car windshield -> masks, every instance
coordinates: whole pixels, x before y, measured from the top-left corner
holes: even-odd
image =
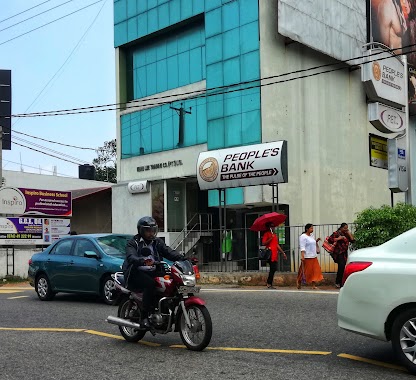
[[[97,242],[106,254],[113,256],[125,256],[126,252],[126,245],[129,240],[134,236],[132,235],[109,235],[105,236],[96,238]]]

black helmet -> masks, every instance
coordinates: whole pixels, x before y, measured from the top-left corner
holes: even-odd
[[[158,226],[154,218],[153,218],[149,216],[145,216],[145,217],[140,218],[137,224],[137,228],[138,232],[143,238],[145,237],[144,232],[147,231],[153,232],[153,234],[150,238],[151,240],[155,239],[158,232]]]

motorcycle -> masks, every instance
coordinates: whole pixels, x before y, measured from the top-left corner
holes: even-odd
[[[194,267],[189,260],[175,262],[170,266],[164,261],[155,263],[157,272],[155,279],[156,285],[156,300],[157,306],[154,312],[148,317],[150,328],[140,324],[143,312],[142,300],[144,295],[140,292],[134,292],[124,287],[124,277],[123,272],[116,272],[113,276],[115,287],[115,304],[119,305],[117,317],[108,316],[107,323],[118,325],[121,334],[127,342],[136,342],[141,340],[148,330],[152,335],[161,334],[166,334],[172,331],[179,332],[184,345],[190,350],[201,351],[209,345],[212,335],[212,321],[208,310],[205,305],[205,301],[193,294],[200,292],[200,287],[196,286]]]

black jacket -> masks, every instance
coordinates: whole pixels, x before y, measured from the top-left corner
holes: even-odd
[[[132,268],[138,270],[140,266],[145,266],[145,259],[148,258],[148,251],[142,256],[142,248],[146,246],[146,244],[139,234],[136,234],[133,239],[129,240],[126,246],[126,258],[124,261],[122,269],[123,270],[127,281],[132,269]],[[182,260],[184,257],[183,255],[167,246],[161,238],[157,238],[148,245],[152,245],[153,249],[153,254],[151,255],[155,261],[162,261],[164,257],[172,261]]]

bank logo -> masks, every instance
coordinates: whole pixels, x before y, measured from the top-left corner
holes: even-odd
[[[200,165],[199,168],[199,173],[201,178],[207,182],[213,182],[217,178],[218,174],[219,165],[216,159],[212,157],[207,157],[209,158],[204,159]]]
[[[380,66],[378,62],[373,62],[372,69],[375,80],[379,81],[381,78],[381,70]]]

